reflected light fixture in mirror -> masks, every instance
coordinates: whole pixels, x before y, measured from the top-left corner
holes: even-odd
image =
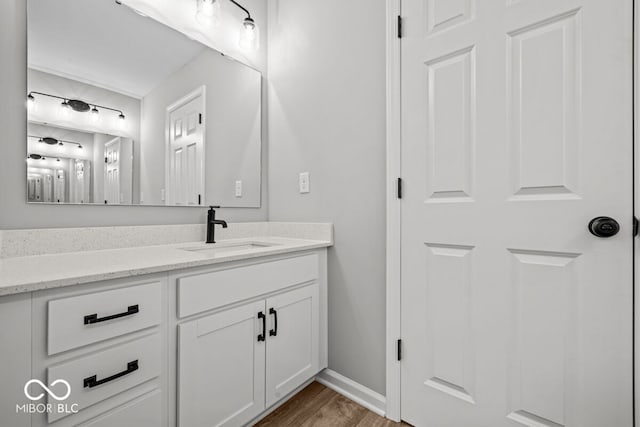
[[[66,99],[64,99],[61,103],[59,109],[59,113],[60,117],[67,118],[70,116],[70,109],[69,104],[68,104]]]
[[[28,94],[27,101],[27,105],[28,111],[34,111],[35,109],[35,98],[32,94]]]
[[[39,143],[54,146],[56,145],[60,147],[64,146],[64,144],[69,144],[76,145],[78,149],[83,149],[83,147],[80,143],[72,141],[59,139],[49,136],[42,137],[42,136],[31,135],[27,135],[28,139],[29,138],[37,139]]]
[[[55,95],[44,93],[42,92],[30,91],[27,97],[27,107],[29,111],[34,111],[37,105],[35,95],[38,95],[61,100],[59,111],[59,115],[64,118],[68,118],[73,110],[73,111],[82,113],[89,112],[91,121],[96,124],[99,120],[99,109],[109,110],[118,113],[118,125],[124,126],[125,116],[122,110],[95,104],[90,104],[84,101],[76,99],[69,99]]]
[[[99,111],[96,107],[94,105],[90,112],[90,118],[92,123],[98,123],[100,119],[99,112]]]

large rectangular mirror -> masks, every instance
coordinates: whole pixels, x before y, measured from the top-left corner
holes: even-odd
[[[34,203],[189,206],[260,207],[261,181],[261,73],[179,33],[112,0],[28,0],[28,47],[27,200]]]

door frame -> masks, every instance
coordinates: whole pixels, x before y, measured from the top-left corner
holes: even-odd
[[[386,0],[386,176],[387,180],[386,193],[386,238],[387,242],[386,253],[386,406],[386,417],[394,421],[401,421],[401,364],[397,359],[398,341],[401,337],[401,203],[398,197],[398,180],[402,175],[401,153],[402,147],[401,116],[401,44],[398,35],[398,19],[401,15],[401,0]],[[638,72],[640,53],[640,11],[636,0],[632,0],[634,13],[633,20],[633,107],[634,186],[633,195],[634,217],[640,210],[640,175],[635,172],[640,162],[640,151],[636,146],[640,138],[640,87],[640,76]],[[635,273],[640,267],[640,261],[637,255],[640,248],[639,238],[634,240],[634,276],[632,285],[634,289],[633,330],[634,422],[636,427],[640,427],[640,398],[637,386],[640,382],[640,370],[636,368],[640,363],[640,317],[637,312],[640,305],[640,292],[635,292],[640,285],[638,277]]]
[[[386,235],[386,391],[386,417],[394,421],[401,421],[401,363],[397,360],[398,340],[401,336],[401,204],[398,196],[399,184],[398,180],[401,176],[401,40],[398,36],[398,18],[401,14],[401,0],[386,0],[386,166],[387,172],[386,209],[387,220]]]
[[[188,93],[166,107],[165,112],[165,146],[164,155],[165,171],[164,175],[165,193],[165,198],[164,203],[166,204],[173,195],[170,195],[170,179],[168,174],[170,167],[170,151],[171,125],[170,121],[171,113],[180,107],[199,97],[202,99],[202,123],[200,124],[202,128],[202,155],[200,160],[201,164],[200,184],[202,191],[202,202],[200,206],[205,206],[206,202],[205,198],[206,192],[206,172],[205,168],[206,164],[206,106],[207,102],[206,93],[206,85],[201,85],[191,92]],[[167,206],[176,206],[172,204]]]

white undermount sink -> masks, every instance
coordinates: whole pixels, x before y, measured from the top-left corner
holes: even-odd
[[[278,244],[263,242],[235,242],[231,243],[220,243],[210,244],[206,246],[201,246],[189,248],[182,248],[182,250],[199,253],[209,256],[213,256],[221,254],[225,254],[235,252],[244,252],[261,249],[274,246]]]

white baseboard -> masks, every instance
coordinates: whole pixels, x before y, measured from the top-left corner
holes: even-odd
[[[344,376],[330,369],[325,369],[316,376],[316,381],[337,392],[377,414],[384,417],[386,412],[386,398],[382,395]]]

